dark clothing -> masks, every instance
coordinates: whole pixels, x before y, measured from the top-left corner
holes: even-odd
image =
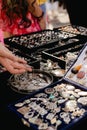
[[[67,11],[69,15],[70,21],[72,25],[76,25],[80,26],[87,27],[87,21],[86,14],[87,10],[86,7],[87,9],[86,0],[63,0],[65,3]]]

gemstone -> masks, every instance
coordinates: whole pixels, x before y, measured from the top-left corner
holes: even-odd
[[[80,71],[79,73],[78,71],[77,78],[81,79],[85,76],[85,72],[84,71]]]

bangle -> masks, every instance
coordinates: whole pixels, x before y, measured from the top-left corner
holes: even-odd
[[[35,16],[39,21],[43,18],[44,14],[44,12],[42,12],[41,16],[37,17],[39,16]]]

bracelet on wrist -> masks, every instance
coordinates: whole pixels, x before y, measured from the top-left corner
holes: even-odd
[[[43,18],[44,14],[44,12],[42,12],[41,16],[37,17],[38,16],[35,16],[38,20],[39,21]]]

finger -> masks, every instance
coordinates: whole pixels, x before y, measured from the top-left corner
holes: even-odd
[[[0,57],[0,62],[2,65],[3,66],[4,66],[6,70],[13,74],[15,74],[22,73],[26,71],[25,66],[21,64],[19,65],[15,65],[13,61],[3,57]]]
[[[25,58],[21,58],[17,56],[15,56],[14,59],[14,61],[25,64],[28,62],[23,59]]]
[[[28,71],[32,72],[33,69],[34,68],[27,64],[24,66],[26,67],[26,71]]]
[[[27,65],[20,65],[16,63],[16,64],[13,65],[15,66],[10,65],[12,66],[8,68],[9,72],[13,74],[19,74],[23,73],[27,71],[31,71],[30,72],[32,71],[32,67],[31,67]]]
[[[12,67],[16,69],[28,71],[32,72],[30,71],[32,71],[32,67],[27,64],[23,64],[16,62],[14,63],[12,63]]]
[[[21,69],[9,68],[9,72],[12,74],[21,74],[27,71],[25,69]]]
[[[0,45],[0,56],[11,59],[12,60],[17,61],[22,63],[26,63],[26,61],[24,59],[14,55],[10,50],[3,45]]]
[[[21,64],[20,66],[16,65],[13,66],[13,64],[12,66],[13,62],[9,60],[9,64],[8,61],[5,63],[3,63],[3,66],[5,66],[5,70],[9,71],[11,74],[20,74],[25,72],[26,71],[25,66],[24,68]]]

